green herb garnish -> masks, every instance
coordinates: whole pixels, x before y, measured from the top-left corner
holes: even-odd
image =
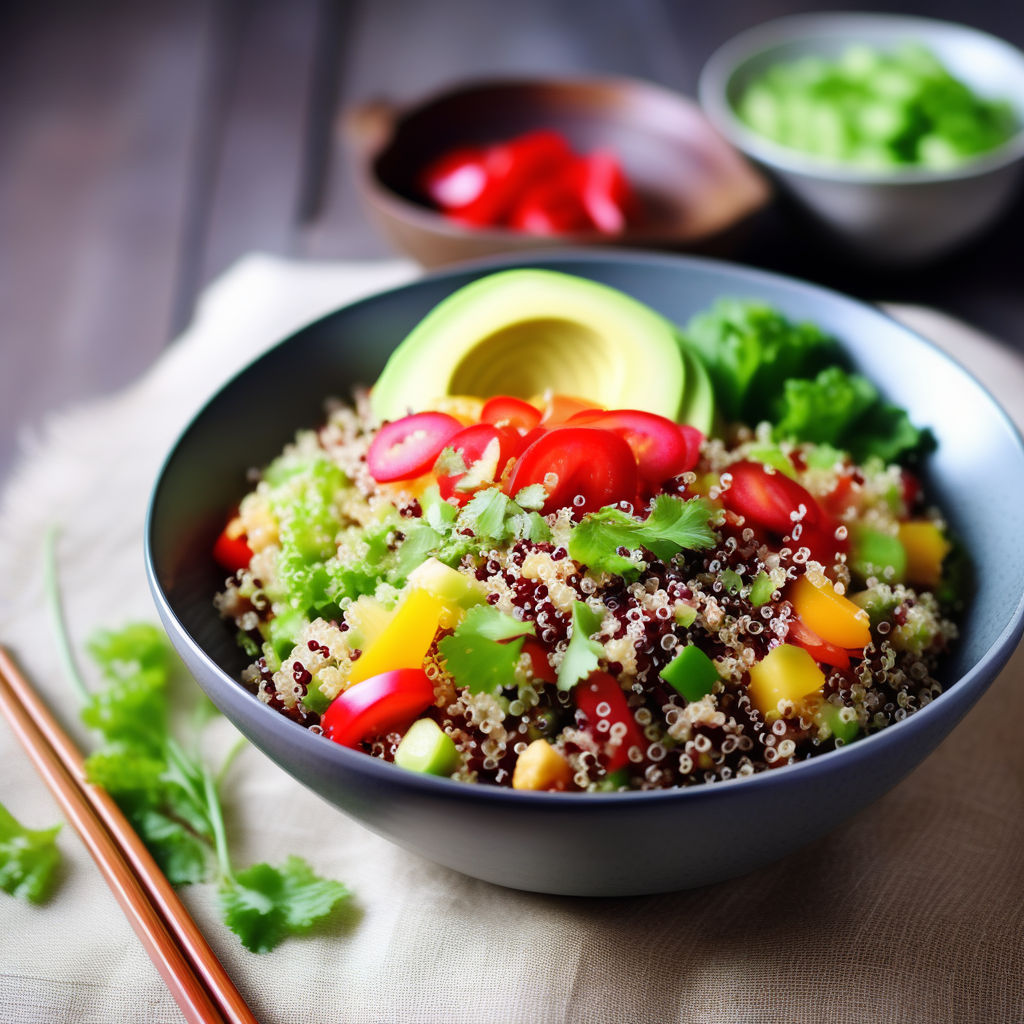
[[[666,561],[683,550],[699,550],[712,546],[717,538],[709,523],[716,513],[710,503],[700,498],[685,500],[676,496],[661,494],[654,499],[649,516],[642,520],[613,507],[606,507],[597,512],[585,515],[571,533],[568,550],[573,559],[595,571],[613,573],[629,580],[637,579],[645,566],[617,552],[620,547],[633,551],[643,548],[650,551],[661,560]]]
[[[458,686],[467,688],[472,693],[497,693],[501,688],[512,685],[515,680],[515,669],[522,651],[524,636],[535,635],[534,623],[523,622],[488,605],[478,605],[469,609],[452,634],[442,639],[438,645],[439,652],[445,658],[446,667]]]
[[[16,897],[39,903],[43,902],[51,890],[55,873],[60,861],[60,854],[55,841],[60,825],[44,830],[29,830],[22,825],[0,804],[0,889]]]
[[[197,742],[187,750],[171,732],[168,688],[177,660],[161,630],[147,623],[133,623],[119,630],[96,632],[87,645],[105,683],[102,688],[91,694],[74,663],[60,605],[56,572],[48,572],[48,594],[61,648],[69,652],[64,662],[73,672],[75,689],[86,697],[81,718],[102,737],[103,745],[84,762],[88,779],[111,794],[171,882],[177,884],[203,881],[209,874],[211,854],[215,854],[223,919],[249,950],[268,951],[289,934],[304,932],[350,894],[343,884],[317,877],[302,859],[291,856],[281,869],[263,863],[237,872],[229,857],[220,792],[220,782],[244,741],[234,746],[215,775],[203,760]],[[195,737],[215,711],[206,699],[194,709],[191,735]],[[47,563],[52,566],[54,537],[51,531]],[[0,816],[0,846],[3,838],[3,820]]]

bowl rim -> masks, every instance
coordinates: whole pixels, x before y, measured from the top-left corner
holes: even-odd
[[[523,245],[546,249],[598,244],[607,249],[626,243],[638,245],[695,244],[712,238],[744,221],[771,202],[772,186],[741,152],[725,138],[696,99],[649,79],[621,74],[567,75],[546,75],[509,74],[453,80],[408,103],[397,103],[390,110],[390,124],[372,144],[353,147],[357,150],[356,173],[364,192],[372,196],[391,216],[415,227],[457,241],[472,241],[511,249]],[[567,93],[574,90],[638,91],[647,93],[701,118],[746,167],[751,179],[759,184],[759,198],[752,198],[722,226],[697,234],[689,234],[652,227],[627,228],[618,235],[606,235],[596,230],[565,232],[549,236],[490,226],[468,226],[445,216],[442,212],[404,196],[382,180],[377,170],[377,162],[392,144],[402,124],[427,110],[466,95],[492,89],[535,89],[554,88]]]
[[[292,743],[304,743],[320,769],[335,766],[350,783],[362,776],[377,783],[401,785],[441,800],[522,805],[534,810],[558,811],[570,806],[596,808],[612,802],[673,803],[739,797],[759,788],[793,784],[816,774],[827,775],[870,760],[873,752],[898,742],[908,742],[929,727],[937,705],[948,710],[950,731],[984,693],[1005,666],[1024,635],[1024,587],[1002,630],[984,654],[930,703],[909,716],[855,742],[782,767],[724,781],[666,789],[620,792],[539,792],[476,784],[409,771],[320,737],[261,702],[201,647],[178,617],[160,581],[155,562],[154,543],[157,507],[169,468],[197,422],[260,361],[318,325],[351,308],[381,301],[394,294],[448,278],[484,274],[537,262],[559,264],[616,261],[643,265],[672,264],[683,272],[687,266],[727,272],[735,279],[783,286],[797,294],[813,295],[886,321],[912,337],[969,379],[983,392],[1024,459],[1024,436],[997,400],[971,371],[938,345],[873,304],[798,278],[711,257],[621,249],[584,247],[486,257],[435,270],[341,306],[305,324],[263,350],[225,381],[180,430],[159,468],[149,497],[144,524],[144,567],[158,615],[176,647],[183,644],[223,691],[228,704],[244,702],[247,718],[258,717]],[[212,697],[204,684],[194,675],[197,684]],[[249,738],[247,732],[231,718],[232,723]]]
[[[947,169],[929,169],[913,166],[892,170],[875,170],[852,167],[779,144],[748,127],[738,116],[727,94],[735,73],[748,62],[794,42],[845,37],[852,43],[858,22],[866,30],[888,29],[905,33],[958,33],[1005,54],[1020,66],[1021,77],[1024,81],[1024,53],[1017,46],[993,34],[966,24],[923,16],[855,11],[833,11],[790,15],[758,24],[733,36],[716,49],[702,67],[698,81],[699,102],[716,128],[739,150],[770,169],[801,177],[854,185],[877,185],[897,187],[945,183],[973,179],[1008,167],[1024,158],[1024,103],[1017,104],[1018,130],[998,146]]]

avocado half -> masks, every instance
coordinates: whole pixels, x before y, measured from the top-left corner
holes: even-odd
[[[652,309],[614,288],[581,277],[539,269],[513,269],[486,276],[452,293],[429,313],[398,346],[371,392],[372,407],[379,420],[392,420],[430,407],[440,397],[457,394],[487,398],[501,393],[527,399],[547,391],[585,398],[607,408],[635,408],[677,419],[683,407],[687,370],[675,326]]]

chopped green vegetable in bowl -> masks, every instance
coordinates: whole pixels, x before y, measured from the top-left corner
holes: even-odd
[[[1005,41],[964,25],[901,15],[831,12],[787,17],[747,29],[725,43],[707,61],[698,80],[701,105],[722,135],[769,174],[822,231],[825,240],[873,262],[898,266],[927,262],[985,230],[1011,202],[1024,170],[1024,53]]]
[[[810,55],[772,65],[748,82],[735,103],[738,114],[750,128],[777,143],[827,161],[871,171],[890,171],[910,166],[946,171],[1002,145],[1020,130],[1019,120],[1009,100],[984,96],[951,72],[931,49],[914,41],[887,48],[859,43],[850,45],[837,57]]]

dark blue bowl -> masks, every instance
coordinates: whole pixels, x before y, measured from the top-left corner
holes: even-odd
[[[146,555],[150,584],[168,635],[200,685],[225,715],[258,747],[299,781],[382,836],[437,862],[478,878],[521,889],[562,894],[611,896],[666,891],[711,883],[755,869],[822,835],[890,789],[936,747],[989,686],[1018,643],[1024,623],[1024,545],[1008,541],[1024,532],[1024,445],[1008,418],[971,374],[928,342],[868,305],[801,282],[709,260],[647,254],[569,251],[539,259],[501,260],[435,275],[342,308],[288,338],[237,375],[199,413],[172,450],[154,489],[147,526]],[[320,422],[324,398],[373,382],[392,349],[433,306],[455,289],[494,269],[528,264],[592,278],[626,291],[680,324],[722,295],[760,297],[794,318],[812,320],[842,341],[853,363],[918,424],[930,426],[940,444],[928,463],[926,485],[969,550],[978,583],[962,622],[962,635],[940,675],[947,692],[900,723],[834,752],[745,779],[672,791],[614,794],[551,794],[478,787],[413,773],[323,740],[266,707],[236,681],[245,659],[211,603],[222,577],[209,553],[226,514],[248,488],[245,471],[272,459],[297,430]]]

